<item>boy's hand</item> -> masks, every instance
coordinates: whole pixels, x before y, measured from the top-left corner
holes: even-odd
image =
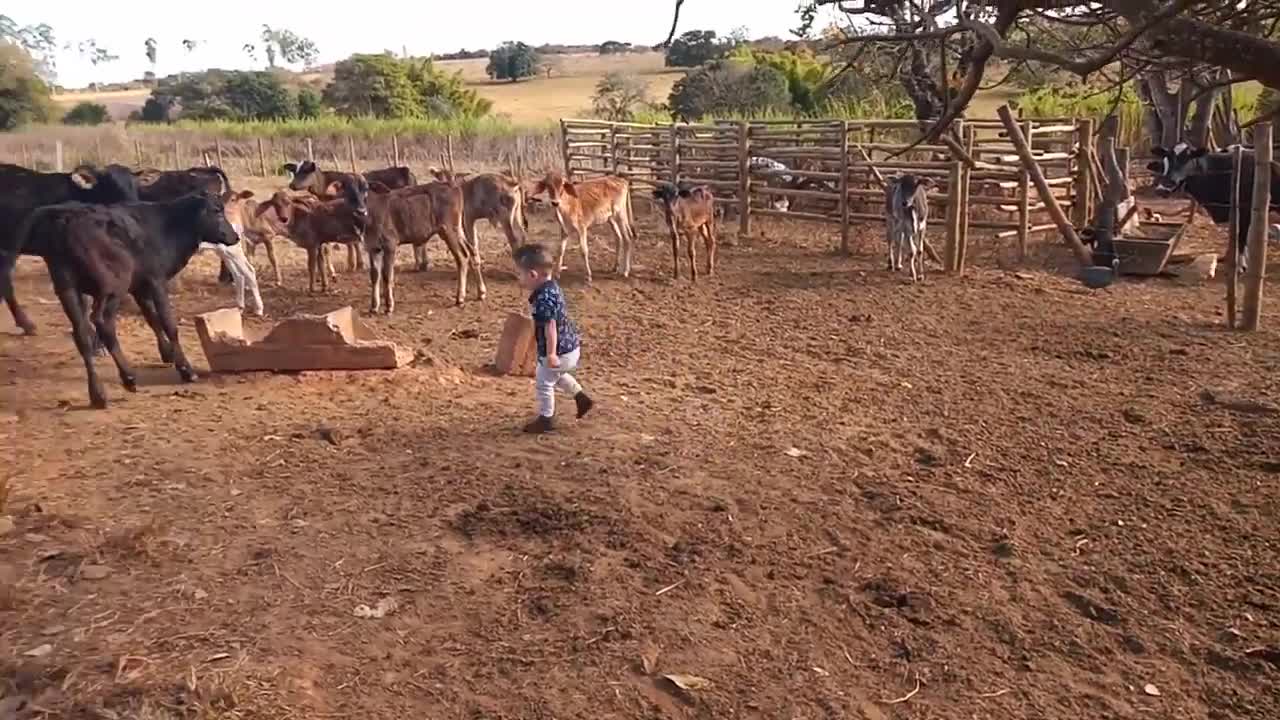
[[[554,368],[558,368],[560,365],[560,360],[557,354],[549,354],[547,357],[547,361],[548,367]]]

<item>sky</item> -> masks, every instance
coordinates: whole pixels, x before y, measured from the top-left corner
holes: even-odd
[[[412,0],[402,3],[379,3],[373,12],[359,12],[373,3],[301,3],[225,0],[214,3],[198,3],[179,0],[51,0],[47,3],[26,3],[6,12],[20,25],[51,24],[59,44],[75,46],[88,38],[119,56],[119,60],[94,67],[71,49],[58,53],[58,83],[67,87],[81,87],[91,82],[116,82],[139,78],[150,68],[145,55],[145,39],[155,37],[159,43],[156,74],[163,75],[211,67],[250,69],[255,67],[241,48],[247,43],[258,43],[263,23],[313,39],[320,51],[320,63],[331,63],[357,52],[402,51],[405,47],[411,55],[490,47],[511,39],[535,45],[545,43],[592,44],[611,39],[652,46],[665,38],[671,22],[672,0],[641,2],[549,0],[474,0]],[[744,26],[752,37],[775,35],[786,38],[799,21],[796,8],[800,0],[687,0],[681,13],[680,30],[711,29],[723,34]],[[182,47],[183,38],[200,43],[190,55]]]

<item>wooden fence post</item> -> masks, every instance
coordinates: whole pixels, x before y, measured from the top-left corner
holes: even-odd
[[[348,134],[348,147],[351,172],[354,173],[358,172],[354,144],[354,138]]]
[[[105,164],[105,159],[102,148],[101,137],[96,136],[94,140],[95,146],[95,156],[94,160],[95,164],[100,165]]]
[[[393,133],[392,138],[393,166],[400,167],[400,151],[398,141],[398,135]]]
[[[266,158],[263,140],[259,137],[257,140],[257,145],[259,162],[260,177],[267,177],[267,173]]]
[[[971,181],[972,167],[965,162],[960,178],[958,231],[956,270],[957,274],[963,274],[967,258],[969,220],[970,216],[969,198],[971,193]],[[968,158],[974,158],[976,143],[976,125],[962,126],[965,143],[964,149]]]
[[[573,181],[573,174],[571,166],[571,162],[569,144],[569,129],[567,124],[563,118],[560,122],[561,128],[561,152],[564,165],[564,175],[567,181]]]
[[[64,151],[63,142],[60,140],[55,140],[55,172],[64,172]]]
[[[944,272],[957,272],[959,263],[960,220],[962,216],[961,209],[961,187],[964,164],[962,161],[954,161],[948,175],[948,197],[946,215],[944,258]]]
[[[307,156],[308,160],[314,163],[315,159],[313,142],[312,138],[308,137],[305,142],[306,142],[306,146]]]
[[[24,142],[21,146],[22,166],[32,169],[34,169],[31,164],[31,158],[29,148]]]
[[[1257,331],[1260,326],[1267,257],[1271,179],[1271,164],[1273,155],[1272,140],[1272,123],[1262,122],[1254,126],[1254,186],[1252,192],[1252,215],[1246,249],[1248,261],[1245,277],[1241,327],[1245,331]]]
[[[739,237],[749,237],[751,231],[750,210],[750,192],[751,184],[749,158],[750,154],[749,140],[750,134],[750,124],[746,121],[739,121],[738,135],[739,207]]]
[[[678,184],[680,171],[680,153],[679,128],[676,123],[671,123],[670,153],[670,176],[669,181],[673,184]]]
[[[182,169],[181,151],[180,142],[175,139],[173,147],[175,169]]]
[[[215,155],[218,168],[223,168],[224,164],[224,158],[223,151],[220,139],[215,139]]]
[[[1229,197],[1230,209],[1224,272],[1226,287],[1226,322],[1229,329],[1236,329],[1238,317],[1237,307],[1239,252],[1238,238],[1239,230],[1239,201],[1243,147],[1237,144],[1232,150],[1232,187]]]
[[[1019,126],[1014,118],[1008,104],[999,106],[997,112],[1020,159],[1021,163],[1035,185],[1042,201],[1067,244],[1073,251],[1082,266],[1092,265],[1091,252],[1082,244],[1078,235],[1053,195],[1052,190],[1035,160]]]
[[[1017,215],[1018,223],[1017,236],[1019,256],[1020,260],[1025,260],[1027,254],[1030,225],[1030,176],[1025,167],[1020,174],[1018,190],[1018,206]],[[1034,122],[1026,120],[1023,124],[1023,129],[1025,140],[1029,148],[1033,147]]]
[[[136,159],[137,167],[141,169],[144,166],[142,146],[140,141],[135,140],[134,142]]]
[[[205,167],[207,168],[212,166],[210,159],[209,153],[206,151],[202,151],[202,159]]]
[[[1072,192],[1073,205],[1072,210],[1072,220],[1074,225],[1079,228],[1087,227],[1091,219],[1093,194],[1092,184],[1093,180],[1091,153],[1095,123],[1093,119],[1088,118],[1077,121],[1077,144],[1075,156],[1075,175]]]
[[[848,255],[850,251],[850,240],[849,173],[850,169],[849,154],[849,121],[843,120],[841,126],[840,153],[840,177],[838,186],[840,195],[839,202],[839,209],[841,216],[841,232],[840,249],[842,254]]]

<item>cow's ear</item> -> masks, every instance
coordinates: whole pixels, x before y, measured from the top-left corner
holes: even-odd
[[[917,183],[918,187],[929,188],[934,187],[934,180],[930,177],[921,177]]]
[[[343,194],[343,186],[341,182],[335,181],[325,187],[324,196],[328,198],[336,198]]]
[[[564,192],[571,196],[576,197],[578,196],[576,186],[574,183],[566,181],[563,185]]]
[[[80,168],[69,175],[72,183],[82,190],[90,190],[94,188],[97,183],[97,178],[94,173],[85,168]]]
[[[387,194],[391,192],[391,188],[380,182],[374,181],[369,183],[369,190],[379,194]]]
[[[237,199],[246,200],[253,197],[254,195],[253,191],[249,190],[243,190],[236,194]]]
[[[296,175],[298,170],[298,165],[294,163],[286,163],[281,168],[291,175]]]

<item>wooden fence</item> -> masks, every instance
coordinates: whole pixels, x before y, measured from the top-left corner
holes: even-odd
[[[612,173],[629,178],[635,187],[646,188],[657,182],[689,181],[710,186],[728,210],[737,213],[740,233],[750,235],[753,217],[779,217],[834,223],[841,228],[841,249],[848,252],[851,223],[864,221],[883,222],[884,183],[890,175],[907,172],[933,179],[931,217],[945,219],[947,254],[944,267],[962,269],[969,228],[993,230],[997,237],[1017,237],[1019,250],[1025,255],[1029,236],[1055,228],[1043,203],[1034,197],[1030,179],[999,119],[958,122],[958,141],[905,148],[920,135],[920,123],[908,120],[830,121],[765,121],[654,125],[565,118],[561,121],[562,153],[566,175],[575,180]],[[1096,193],[1091,153],[1081,152],[1082,140],[1092,138],[1092,120],[1058,119],[1021,121],[1021,129],[1059,205],[1081,226],[1087,222]],[[752,169],[752,158],[767,158],[788,166],[786,170]],[[787,210],[776,209],[778,200],[787,200]]]

